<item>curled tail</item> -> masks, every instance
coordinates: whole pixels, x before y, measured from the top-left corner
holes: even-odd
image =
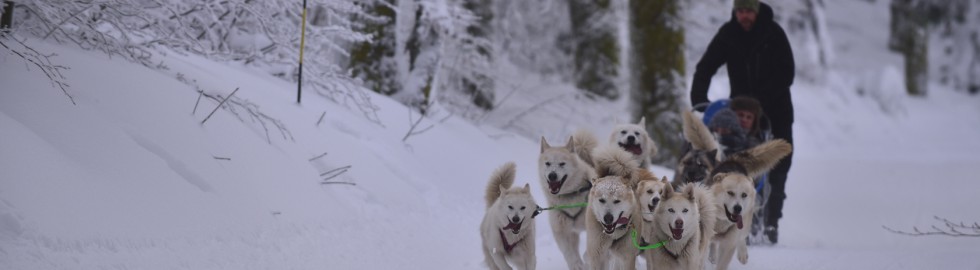
[[[494,171],[490,178],[486,191],[485,198],[488,208],[500,197],[502,189],[509,189],[513,184],[515,180],[516,170],[516,166],[514,162],[508,162],[503,165]]]
[[[746,170],[746,174],[751,178],[755,178],[763,174],[768,171],[773,167],[784,157],[788,155],[792,152],[792,145],[781,139],[776,139],[759,145],[741,152],[733,154],[726,162],[734,162],[739,164]]]
[[[695,117],[691,111],[685,109],[682,114],[683,118],[683,133],[686,140],[692,144],[692,148],[696,150],[708,151],[718,149],[718,144],[708,128],[704,124],[704,123]]]
[[[593,153],[594,166],[598,177],[600,178],[612,175],[620,176],[626,178],[632,178],[633,171],[640,168],[637,161],[633,159],[632,154],[616,146],[604,146],[596,149]]]
[[[586,162],[589,165],[594,167],[595,165],[593,161],[592,152],[598,145],[598,141],[593,133],[586,129],[579,129],[573,136],[572,143],[574,147],[576,153],[582,161]]]

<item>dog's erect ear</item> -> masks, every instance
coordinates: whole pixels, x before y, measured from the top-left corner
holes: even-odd
[[[569,138],[565,146],[566,149],[570,152],[575,152],[574,145],[574,140],[573,136],[569,136]]]
[[[543,152],[550,147],[547,142],[543,135],[541,138],[541,153],[545,153]]]
[[[718,149],[715,149],[708,151],[706,155],[708,156],[710,161],[710,165],[713,167],[717,165],[718,161]]]
[[[638,123],[638,125],[639,125],[645,129],[646,128],[645,123],[645,116],[643,116]]]
[[[530,189],[529,184],[530,183],[526,183],[524,187],[523,186],[524,191],[530,192],[529,191]]]
[[[720,173],[718,174],[712,175],[708,180],[707,185],[709,186],[720,183],[724,178],[727,174],[725,173]]]
[[[673,185],[669,184],[666,184],[663,192],[663,196],[666,198],[670,198],[673,195],[674,191]]]
[[[668,180],[666,176],[663,176],[661,182],[666,183],[668,183]]]
[[[695,184],[687,184],[687,185],[685,188],[685,192],[687,196],[689,201],[694,202],[695,202],[695,195],[694,191],[696,187]]]

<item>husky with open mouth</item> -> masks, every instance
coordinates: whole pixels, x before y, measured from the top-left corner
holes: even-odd
[[[518,269],[535,269],[536,264],[535,247],[535,224],[533,219],[533,214],[538,207],[533,198],[528,183],[521,188],[512,187],[515,176],[515,166],[514,162],[508,162],[494,172],[490,178],[485,195],[487,210],[480,227],[483,251],[486,261],[490,269],[512,269],[511,265]]]
[[[631,229],[639,226],[640,207],[637,206],[633,190],[625,183],[623,178],[617,175],[610,175],[594,180],[594,186],[589,196],[589,201],[586,211],[586,261],[592,269],[635,269],[636,259],[640,252],[632,245],[629,234]]]
[[[644,235],[643,243],[656,243],[665,242],[664,246],[644,251],[648,269],[702,269],[706,251],[714,232],[714,223],[716,219],[716,213],[712,195],[706,186],[699,183],[688,183],[682,185],[675,190],[672,185],[665,185],[663,198],[654,211],[652,235]]]
[[[639,163],[640,168],[648,168],[651,164],[651,158],[656,155],[657,149],[652,138],[650,138],[646,129],[645,118],[641,118],[639,122],[635,124],[619,124],[614,127],[610,136],[610,143],[619,146],[624,150],[632,154],[634,159]]]
[[[546,199],[549,206],[568,205],[586,202],[592,184],[589,180],[596,177],[594,168],[583,160],[583,157],[591,159],[590,154],[596,143],[595,135],[584,131],[580,131],[569,139],[565,146],[553,147],[549,145],[545,138],[541,137],[541,151],[538,162],[540,182],[545,191]],[[555,240],[565,259],[569,269],[579,270],[585,268],[579,249],[580,233],[585,230],[585,224],[583,216],[584,208],[579,207],[548,211],[549,220]]]
[[[736,251],[738,252],[738,261],[745,265],[748,259],[746,238],[752,225],[752,216],[755,211],[756,192],[754,179],[770,169],[792,151],[792,145],[781,139],[777,139],[740,152],[735,153],[719,164],[712,173],[708,183],[715,198],[716,208],[718,215],[715,227],[716,234],[709,252],[709,260],[717,265],[717,269],[722,270],[727,269]]]

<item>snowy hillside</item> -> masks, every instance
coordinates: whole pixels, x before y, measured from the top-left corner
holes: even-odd
[[[485,269],[477,230],[484,211],[483,193],[491,171],[508,160],[517,163],[517,185],[530,184],[538,204],[545,205],[544,192],[537,178],[538,137],[563,143],[571,130],[587,127],[603,139],[615,120],[626,113],[621,103],[578,102],[566,81],[522,75],[518,69],[506,71],[515,94],[477,124],[456,116],[423,120],[431,129],[403,140],[410,127],[410,109],[387,97],[370,94],[371,101],[379,108],[377,123],[355,110],[314,95],[305,95],[302,104],[295,104],[295,86],[264,72],[193,56],[157,56],[170,70],[159,71],[96,52],[36,40],[28,44],[41,51],[58,53],[52,60],[71,68],[63,72],[76,106],[38,70],[13,55],[0,54],[0,229],[0,269]],[[939,225],[933,215],[966,222],[980,221],[977,173],[980,165],[980,99],[936,85],[928,98],[911,99],[902,95],[896,56],[884,53],[882,5],[857,1],[847,6],[834,0],[827,13],[836,61],[815,80],[799,80],[792,90],[796,107],[795,152],[778,246],[750,247],[748,265],[732,264],[733,269],[980,269],[977,238],[911,237],[889,233],[881,225],[903,230]],[[567,269],[543,215],[537,221],[538,269]],[[219,101],[198,95],[197,88],[220,99],[238,89],[229,102],[201,124]],[[712,85],[711,98],[726,96],[727,78],[719,75]],[[709,38],[715,27],[706,26],[689,36]],[[657,175],[672,175],[670,169],[655,167]],[[850,14],[854,10],[868,10],[868,18]],[[821,46],[796,40],[800,48]],[[701,56],[689,51],[688,63]]]

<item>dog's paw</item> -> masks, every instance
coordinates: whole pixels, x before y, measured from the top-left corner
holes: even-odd
[[[746,265],[748,260],[748,256],[747,252],[739,252],[738,257],[739,262],[744,265],[745,263]]]

